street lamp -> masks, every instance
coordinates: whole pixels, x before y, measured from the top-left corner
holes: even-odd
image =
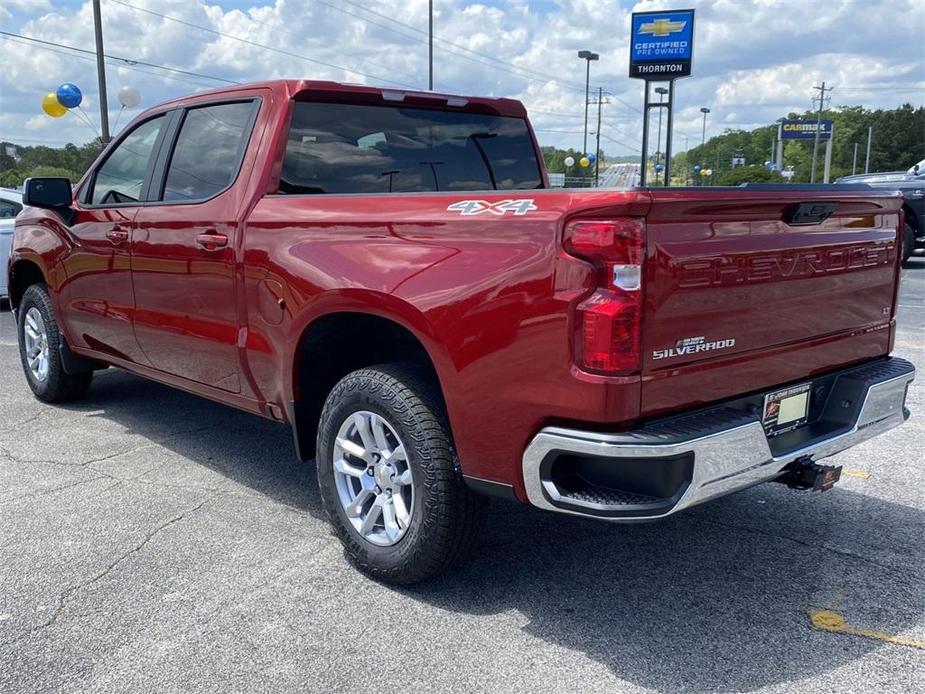
[[[656,165],[660,164],[660,154],[662,122],[662,114],[663,108],[659,107],[658,134],[656,156]],[[662,104],[664,95],[668,93],[668,89],[664,87],[656,87],[655,91],[659,96],[659,104]],[[659,172],[656,170],[656,182],[659,182]]]
[[[701,107],[700,111],[703,115],[702,143],[702,148],[705,143],[705,138],[706,116],[712,111],[706,107]]]
[[[586,94],[584,120],[584,136],[582,152],[583,155],[587,154],[588,117],[589,93],[590,67],[590,62],[599,60],[599,54],[586,50],[582,50],[577,54],[580,59],[586,60]]]

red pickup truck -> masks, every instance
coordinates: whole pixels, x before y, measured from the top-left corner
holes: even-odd
[[[840,470],[816,462],[903,422],[912,364],[889,355],[894,337],[902,199],[895,193],[858,186],[551,190],[524,106],[509,99],[472,98],[308,81],[274,81],[196,94],[147,110],[110,144],[73,192],[66,179],[30,178],[24,190],[29,209],[17,219],[8,277],[25,375],[36,397],[49,402],[84,396],[96,369],[114,366],[292,426],[299,458],[315,460],[324,505],[351,561],[379,579],[408,583],[435,576],[465,555],[484,515],[484,493],[512,498],[549,511],[621,521],[655,519],[766,480],[826,490]]]

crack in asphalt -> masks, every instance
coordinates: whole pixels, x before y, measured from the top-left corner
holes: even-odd
[[[223,421],[195,428],[178,431],[158,439],[150,439],[144,444],[103,456],[76,463],[69,463],[52,459],[33,459],[25,458],[15,455],[8,449],[0,447],[0,457],[22,464],[46,464],[74,468],[88,467],[90,465],[133,453],[165,443],[177,437],[189,434],[199,433],[224,426],[227,421]]]
[[[0,500],[0,505],[12,503],[23,499],[44,496],[69,489],[103,479],[111,478],[112,477],[104,473],[87,479],[80,480],[63,485],[45,489],[36,490],[10,498]]]
[[[810,542],[788,535],[775,533],[744,525],[729,524],[705,518],[698,518],[694,521],[730,529],[741,530],[762,536],[791,542],[813,550],[824,550],[838,555],[844,558],[860,561],[895,575],[911,583],[925,585],[925,579],[906,573],[898,567],[882,563],[861,554],[829,545]]]
[[[0,647],[14,646],[30,636],[56,624],[59,619],[77,592],[94,584],[104,578],[112,572],[122,563],[132,556],[138,553],[159,534],[168,528],[201,509],[214,497],[210,494],[203,498],[199,503],[176,516],[161,524],[145,536],[139,544],[120,555],[110,563],[101,571],[86,581],[67,588],[58,596],[56,606],[50,618],[43,623],[33,627],[23,634],[16,638],[8,641],[0,642]]]

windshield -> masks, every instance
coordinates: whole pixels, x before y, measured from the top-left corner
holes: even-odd
[[[917,174],[921,175],[925,174],[925,158],[916,164],[911,167],[908,171],[908,173],[913,174]]]
[[[281,174],[280,193],[301,194],[531,189],[542,187],[542,180],[533,141],[524,119],[472,113],[391,106],[372,106],[352,104],[296,102]]]

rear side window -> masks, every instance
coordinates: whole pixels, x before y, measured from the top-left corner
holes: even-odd
[[[119,143],[96,172],[89,202],[95,205],[134,203],[139,201],[142,188],[158,136],[166,118],[162,115],[139,125]]]
[[[533,189],[541,187],[542,181],[535,151],[525,120],[518,118],[402,107],[306,102],[296,102],[294,109],[281,176],[280,193],[300,194]]]
[[[16,202],[0,199],[0,219],[10,219],[15,218],[22,209],[22,205]]]
[[[250,134],[255,102],[246,102],[219,104],[190,109],[186,112],[167,171],[162,199],[166,201],[193,201],[206,199],[226,189],[236,178]]]

